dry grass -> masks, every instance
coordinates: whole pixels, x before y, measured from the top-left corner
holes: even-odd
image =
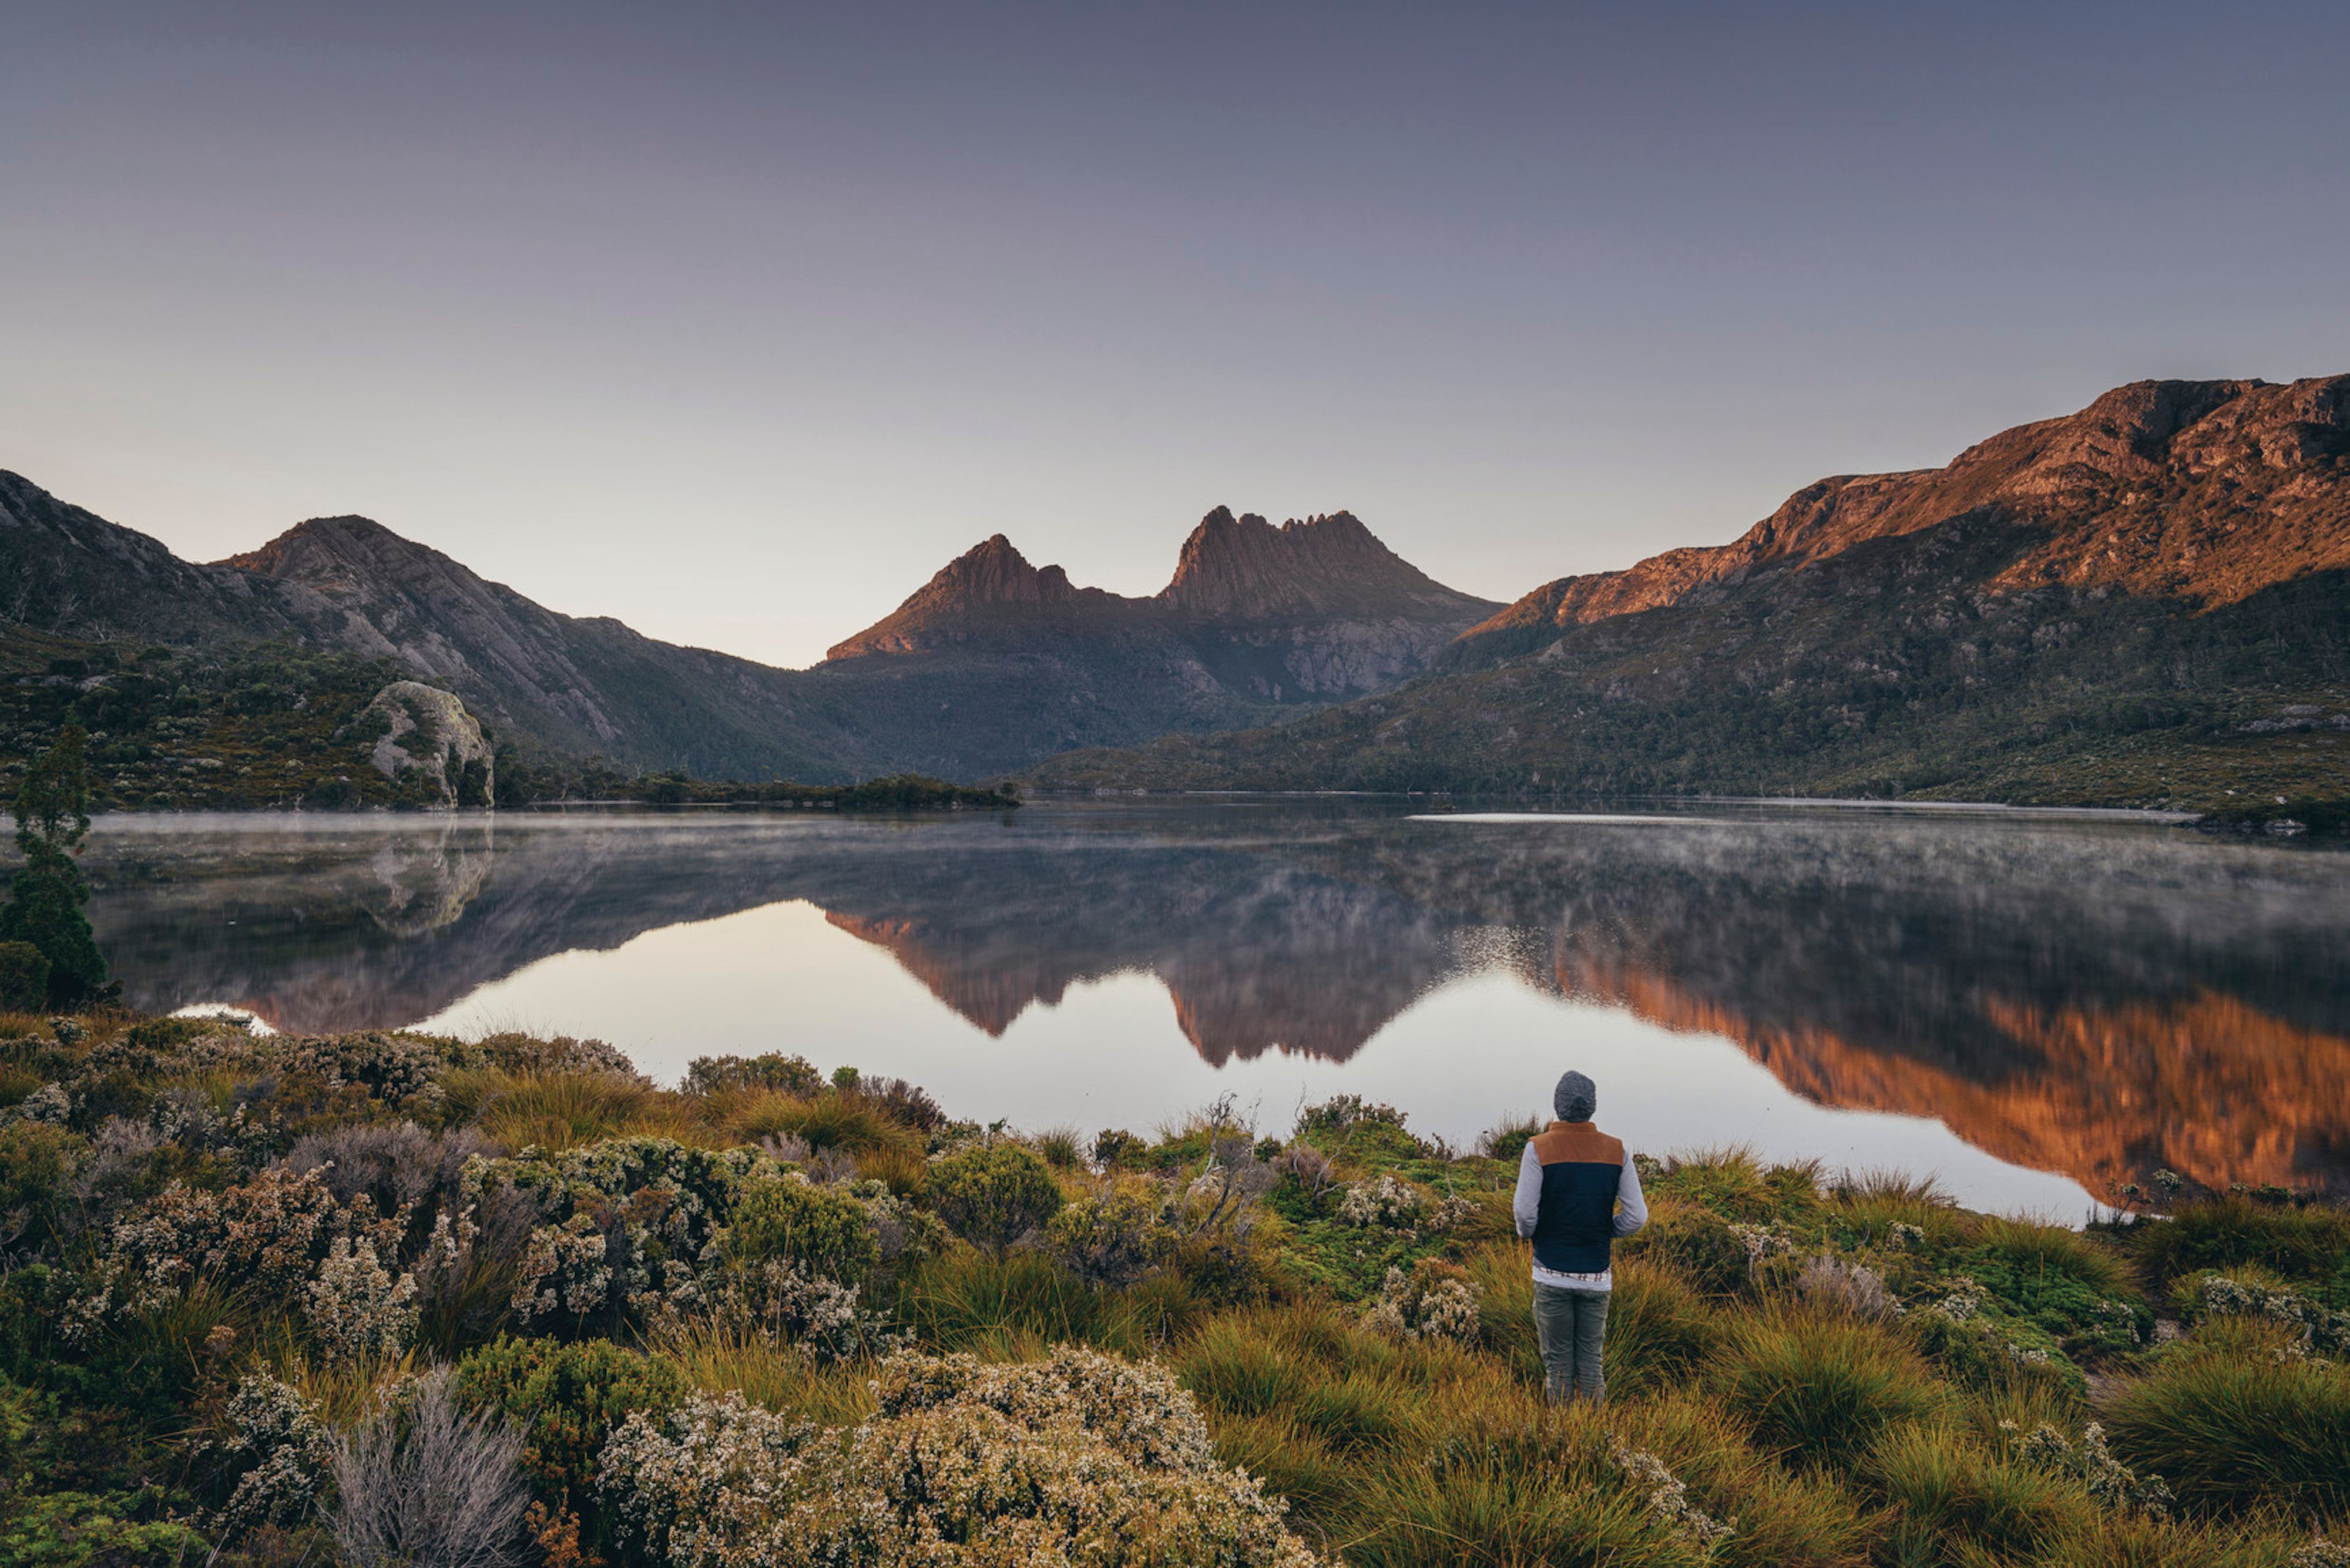
[[[511,1150],[535,1147],[552,1151],[614,1137],[653,1135],[702,1145],[712,1140],[679,1099],[641,1080],[615,1074],[565,1072],[516,1074],[494,1068],[450,1071],[442,1079],[451,1105],[482,1132]]]

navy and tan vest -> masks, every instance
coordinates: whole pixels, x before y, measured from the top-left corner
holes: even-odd
[[[1542,1168],[1542,1189],[1533,1249],[1535,1261],[1544,1269],[1565,1273],[1595,1273],[1609,1269],[1617,1203],[1626,1154],[1621,1140],[1603,1133],[1594,1124],[1555,1122],[1530,1141]]]

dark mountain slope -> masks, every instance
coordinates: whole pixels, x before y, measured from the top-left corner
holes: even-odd
[[[302,629],[313,641],[396,659],[421,677],[453,689],[493,722],[573,755],[601,753],[641,769],[679,769],[703,776],[789,775],[817,782],[846,777],[866,761],[858,746],[802,691],[795,674],[715,652],[648,639],[613,618],[563,616],[364,517],[307,521],[256,550],[223,564],[258,578],[301,587],[314,607]]]
[[[1629,570],[1553,583],[1466,635],[1440,661],[1449,673],[1272,730],[1054,760],[1030,775],[1044,784],[1106,787],[1336,787],[1890,794],[2221,808],[2283,796],[2350,797],[2350,377],[2276,387],[2256,382],[2146,383],[2112,392],[2079,415],[2006,431],[1938,472],[1821,481],[1730,547],[1671,552]]]
[[[1025,766],[1058,751],[1248,724],[1394,685],[1496,605],[1443,589],[1401,561],[1346,514],[1277,528],[1219,510],[1194,532],[1167,595],[1139,600],[1072,586],[1059,567],[1034,568],[999,535],[949,566],[895,613],[811,670],[794,671],[644,638],[615,619],[563,616],[364,517],[312,519],[252,552],[211,566],[182,562],[157,541],[65,504],[16,475],[0,473],[1,621],[92,643],[151,641],[188,649],[260,642],[390,660],[410,676],[452,691],[503,736],[576,758],[601,754],[622,768],[732,779],[785,776],[819,784],[912,770],[970,778]]]

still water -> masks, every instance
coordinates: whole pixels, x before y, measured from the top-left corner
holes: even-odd
[[[595,812],[455,816],[129,816],[102,819],[87,852],[94,924],[132,1003],[155,1012],[225,1003],[290,1032],[402,1026],[463,1034],[512,1027],[608,1039],[663,1081],[702,1053],[782,1050],[920,1082],[954,1114],[1035,1127],[1147,1128],[1229,1092],[1269,1131],[1285,1128],[1299,1104],[1350,1091],[1406,1108],[1416,1128],[1464,1144],[1506,1114],[1545,1114],[1549,1085],[1570,1065],[1598,1080],[1602,1122],[1639,1149],[1745,1144],[1768,1156],[1933,1173],[1970,1205],[2078,1220],[2113,1183],[2167,1166],[2207,1182],[2338,1182],[2350,1176],[2350,856],[2085,815],[1713,805],[1693,812],[1428,818],[1384,803],[1256,801],[1227,804],[1042,804],[1014,814],[842,820],[817,814]]]

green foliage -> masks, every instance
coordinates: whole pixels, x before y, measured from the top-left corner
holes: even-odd
[[[1702,1291],[1730,1294],[1744,1286],[1750,1275],[1747,1248],[1727,1220],[1709,1210],[1687,1203],[1667,1200],[1653,1203],[1649,1223],[1640,1231],[1616,1245],[1616,1255],[1667,1266],[1679,1272]]]
[[[666,1413],[682,1403],[690,1389],[685,1375],[668,1358],[629,1351],[606,1339],[563,1343],[547,1339],[501,1339],[465,1356],[457,1366],[453,1392],[468,1411],[494,1410],[515,1419],[524,1437],[523,1459],[535,1491],[552,1514],[568,1511],[580,1516],[586,1543],[608,1549],[611,1543],[608,1520],[598,1506],[597,1460],[611,1434],[633,1412]]]
[[[728,1246],[732,1257],[747,1262],[771,1259],[805,1263],[812,1273],[847,1284],[865,1280],[879,1260],[879,1245],[872,1219],[864,1205],[840,1189],[816,1185],[796,1171],[749,1181],[734,1201]]]
[[[680,1092],[689,1096],[704,1096],[730,1089],[768,1088],[799,1098],[814,1098],[826,1087],[819,1071],[803,1055],[771,1053],[751,1057],[730,1055],[704,1056],[691,1060],[681,1082]]]
[[[2350,1394],[2334,1355],[2338,1207],[2233,1198],[2187,1207],[2182,1220],[2072,1231],[1968,1213],[1916,1184],[1768,1166],[1734,1151],[1644,1164],[1654,1219],[1617,1251],[1605,1412],[1544,1407],[1524,1248],[1506,1232],[1510,1163],[1421,1147],[1384,1106],[1316,1106],[1305,1138],[1268,1150],[1223,1106],[1114,1148],[1114,1172],[1055,1175],[1029,1137],[914,1125],[938,1110],[910,1086],[779,1057],[704,1061],[691,1095],[660,1090],[593,1043],[369,1034],[297,1039],[102,1012],[0,1043],[0,1560],[144,1563],[151,1525],[222,1507],[266,1461],[236,1403],[261,1372],[316,1417],[345,1427],[422,1362],[316,1355],[337,1240],[366,1238],[386,1272],[369,1299],[420,1314],[469,1407],[511,1415],[526,1438],[539,1544],[556,1561],[628,1563],[598,1474],[614,1435],[639,1412],[668,1430],[696,1397],[743,1390],[783,1452],[834,1451],[881,1412],[885,1344],[1030,1364],[1071,1343],[1162,1363],[1197,1397],[1219,1460],[1263,1479],[1303,1538],[1350,1563],[1600,1561],[1638,1568],[1676,1564],[2284,1568],[2317,1522],[2350,1520]],[[782,1126],[849,1127],[893,1140],[857,1162],[911,1160],[897,1196]],[[228,1542],[223,1568],[324,1560],[291,1491],[280,1535],[256,1529]],[[2169,1277],[2187,1339],[2142,1346],[2142,1284],[2188,1257],[2221,1260]],[[497,1156],[490,1133],[577,1139]],[[542,1321],[561,1338],[484,1339]],[[1867,1269],[1873,1294],[1823,1286]],[[2095,1410],[2075,1356],[2098,1366]],[[2161,1481],[2187,1516],[2159,1518]],[[982,1245],[949,1245],[942,1216]]]
[[[1045,1231],[1045,1244],[1054,1256],[1080,1278],[1103,1285],[1120,1286],[1133,1283],[1166,1262],[1174,1250],[1175,1238],[1160,1220],[1159,1204],[1147,1194],[1129,1188],[1112,1188],[1072,1200],[1052,1216]]]
[[[186,1523],[153,1517],[156,1501],[144,1497],[98,1496],[76,1491],[57,1491],[33,1496],[0,1519],[0,1560],[17,1568],[179,1568],[208,1559],[212,1544]]]
[[[997,1251],[1044,1226],[1060,1209],[1065,1199],[1047,1165],[1034,1150],[1015,1143],[1003,1142],[964,1150],[937,1162],[930,1172],[927,1188],[931,1208],[958,1236]]]
[[[29,1012],[47,1006],[51,969],[50,961],[38,947],[26,940],[0,940],[0,1010]]]
[[[12,880],[10,902],[0,909],[0,942],[30,945],[45,963],[47,997],[50,1005],[75,1008],[107,995],[107,965],[82,909],[89,892],[72,857],[88,829],[90,793],[84,732],[70,722],[25,772],[15,798],[16,841],[26,860]],[[35,967],[17,958],[9,982],[12,990],[27,988]]]

